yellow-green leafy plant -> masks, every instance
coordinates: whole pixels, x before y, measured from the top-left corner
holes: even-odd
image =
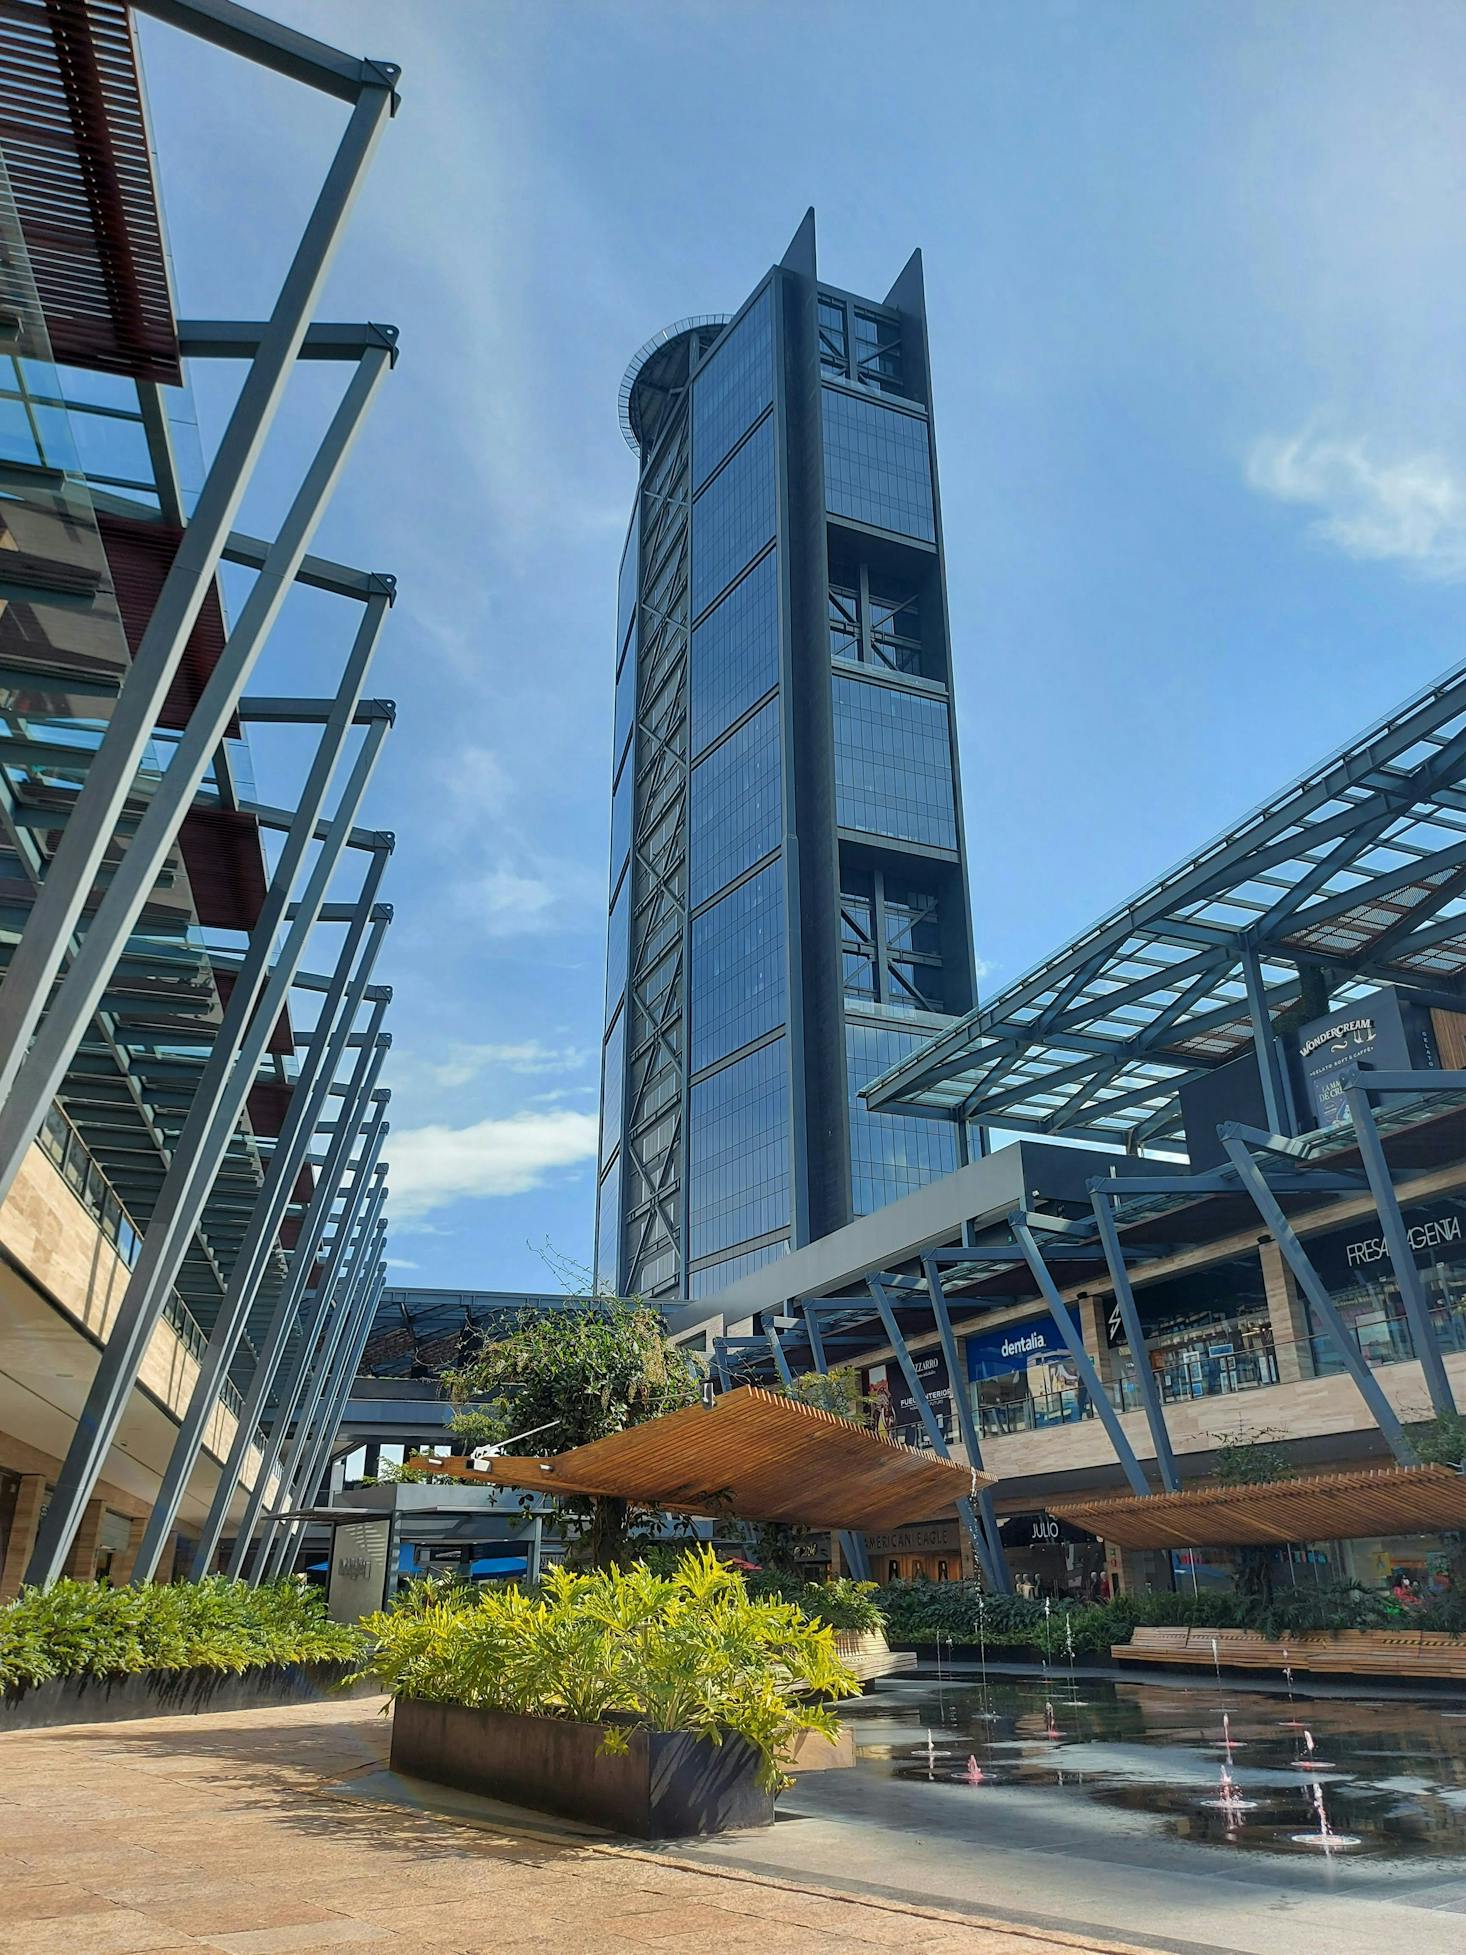
[[[621,1751],[631,1728],[689,1732],[717,1742],[732,1732],[758,1750],[764,1783],[781,1784],[778,1759],[798,1733],[815,1730],[833,1741],[840,1730],[830,1702],[858,1692],[859,1684],[837,1655],[833,1630],[788,1601],[751,1597],[741,1576],[705,1550],[685,1553],[672,1575],[657,1575],[641,1563],[583,1573],[551,1568],[536,1599],[514,1588],[487,1589],[473,1602],[456,1596],[370,1617],[362,1626],[375,1645],[367,1670],[390,1694],[525,1715],[556,1717],[607,1725],[602,1748]]]

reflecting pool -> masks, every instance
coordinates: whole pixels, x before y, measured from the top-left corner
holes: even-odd
[[[1200,1677],[1182,1687],[1054,1674],[1050,1679],[992,1676],[986,1681],[893,1678],[840,1711],[855,1736],[860,1774],[942,1785],[954,1800],[1002,1800],[1006,1790],[1049,1790],[1058,1798],[1160,1817],[1171,1836],[1229,1851],[1348,1859],[1466,1856],[1466,1698],[1445,1694],[1424,1702],[1289,1697],[1283,1689],[1232,1691]]]

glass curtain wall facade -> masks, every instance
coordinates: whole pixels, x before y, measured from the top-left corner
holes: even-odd
[[[705,1297],[778,1255],[954,1169],[963,1139],[951,1121],[868,1113],[858,1096],[863,1084],[975,1002],[920,258],[915,255],[883,301],[859,299],[819,281],[811,213],[786,254],[730,320],[701,318],[662,333],[634,360],[622,392],[623,427],[640,469],[621,571],[616,664],[608,946],[596,1256],[599,1283],[650,1297]]]

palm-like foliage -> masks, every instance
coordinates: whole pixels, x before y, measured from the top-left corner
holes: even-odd
[[[797,1732],[814,1729],[833,1739],[839,1727],[828,1701],[857,1692],[859,1685],[836,1653],[832,1629],[779,1598],[751,1599],[742,1578],[708,1551],[687,1553],[671,1576],[654,1575],[644,1564],[580,1574],[552,1568],[537,1600],[515,1589],[489,1590],[477,1599],[454,1597],[370,1618],[364,1626],[376,1645],[368,1671],[393,1695],[457,1703],[479,1708],[608,1724],[607,1749],[620,1748],[627,1725],[696,1733],[716,1742],[732,1731],[758,1748],[767,1780],[778,1782],[778,1756]]]
[[[357,1658],[363,1645],[357,1633],[327,1620],[321,1593],[289,1580],[257,1589],[219,1576],[195,1584],[108,1587],[98,1583],[61,1580],[48,1589],[28,1589],[0,1612],[0,1689],[69,1676],[109,1676],[149,1670],[211,1669],[236,1672],[267,1665]]]

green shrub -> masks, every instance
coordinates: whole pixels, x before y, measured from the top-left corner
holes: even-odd
[[[834,1739],[839,1725],[826,1700],[857,1693],[859,1685],[835,1654],[833,1631],[786,1601],[750,1598],[742,1577],[705,1550],[685,1553],[672,1577],[657,1576],[643,1564],[577,1574],[560,1567],[547,1570],[539,1599],[512,1588],[486,1590],[468,1607],[455,1596],[373,1616],[363,1626],[375,1645],[366,1669],[390,1694],[514,1713],[610,1724],[603,1747],[624,1749],[627,1722],[659,1731],[687,1731],[718,1741],[729,1731],[746,1738],[761,1754],[764,1782],[779,1783],[778,1755],[800,1730],[817,1730]]]
[[[1098,1654],[1129,1640],[1136,1626],[1236,1627],[1252,1630],[1271,1641],[1311,1632],[1408,1626],[1447,1632],[1466,1632],[1466,1598],[1451,1592],[1404,1606],[1387,1591],[1345,1581],[1319,1583],[1311,1580],[1296,1587],[1276,1590],[1270,1598],[1210,1590],[1125,1592],[1106,1604],[1053,1603],[1046,1619],[1042,1601],[989,1595],[983,1598],[983,1625],[988,1649],[1046,1650],[1057,1663],[1067,1659],[1066,1623],[1077,1655]],[[886,1585],[873,1598],[885,1619],[888,1638],[896,1646],[947,1641],[975,1645],[979,1638],[979,1585],[969,1582],[942,1583],[916,1581]]]
[[[112,1587],[63,1579],[48,1589],[27,1589],[0,1612],[0,1688],[39,1683],[55,1677],[120,1675],[148,1670],[211,1669],[236,1672],[265,1665],[358,1658],[363,1644],[357,1632],[328,1621],[321,1593],[289,1580],[257,1589],[219,1576],[193,1584]]]
[[[756,1598],[771,1597],[792,1603],[811,1618],[817,1618],[837,1632],[866,1632],[881,1629],[884,1618],[875,1598],[876,1584],[842,1577],[820,1582],[765,1569],[745,1577],[749,1594]]]

